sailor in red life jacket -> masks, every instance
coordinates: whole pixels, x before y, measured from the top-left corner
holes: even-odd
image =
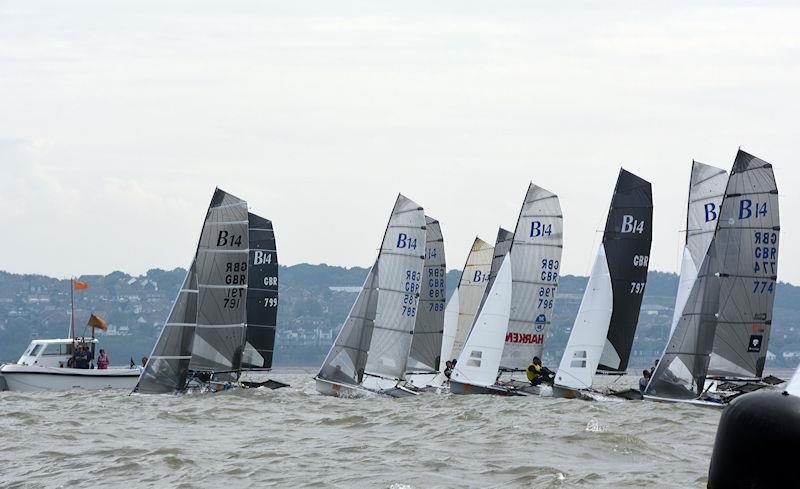
[[[526,375],[530,383],[535,386],[545,383],[551,385],[553,384],[553,380],[555,376],[554,372],[545,367],[542,366],[541,361],[538,357],[534,357],[532,361],[528,366],[526,370]]]

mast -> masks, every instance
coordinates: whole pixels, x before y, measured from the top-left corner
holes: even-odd
[[[70,277],[70,302],[71,306],[70,323],[70,337],[73,341],[73,350],[74,352],[75,336],[75,329],[74,318],[75,314],[74,301],[74,277]]]

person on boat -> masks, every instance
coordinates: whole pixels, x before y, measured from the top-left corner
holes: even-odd
[[[78,347],[78,350],[75,356],[75,368],[82,369],[90,369],[90,363],[92,359],[92,355],[89,349],[85,344],[81,343]]]
[[[639,390],[641,395],[643,396],[644,392],[646,389],[652,374],[650,370],[645,369],[642,373],[642,377],[639,380]]]
[[[446,367],[444,371],[444,375],[449,379],[451,376],[453,369],[454,365],[452,361],[448,360],[445,362]]]
[[[141,366],[138,367],[139,372],[142,373],[144,372],[146,365],[148,361],[148,357],[144,356],[141,359]]]
[[[108,356],[104,349],[100,349],[99,355],[97,361],[97,368],[100,369],[108,369],[110,361]]]
[[[544,383],[552,385],[555,374],[549,369],[542,366],[541,360],[538,356],[533,358],[532,362],[528,366],[526,370],[526,375],[531,385],[536,386],[544,382]]]

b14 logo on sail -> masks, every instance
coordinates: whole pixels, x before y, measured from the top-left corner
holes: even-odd
[[[645,221],[636,219],[631,215],[624,215],[620,232],[623,233],[629,233],[642,234],[644,229]]]

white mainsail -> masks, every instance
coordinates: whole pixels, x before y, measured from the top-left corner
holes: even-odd
[[[499,367],[511,370],[524,371],[534,356],[542,357],[545,336],[553,314],[563,245],[563,218],[558,197],[551,192],[531,183],[528,187],[515,230],[511,253],[512,294],[509,325],[505,338],[504,349]]]
[[[404,379],[418,308],[424,260],[424,247],[426,239],[426,223],[423,207],[399,194],[386,230],[377,262],[378,266],[377,282],[378,296],[372,337],[365,369],[365,374],[388,379]]]
[[[476,236],[460,278],[459,284],[450,299],[445,310],[443,338],[440,365],[440,371],[444,371],[444,363],[448,360],[455,359],[460,354],[473,323],[488,283],[490,273],[494,247]]]
[[[716,167],[693,161],[689,189],[687,209],[686,240],[682,255],[679,284],[670,332],[672,334],[680,318],[703,261],[713,237],[721,204],[728,180],[727,171]]]
[[[511,298],[511,258],[509,254],[505,254],[499,269],[482,306],[475,320],[475,324],[458,359],[457,364],[452,373],[451,380],[459,383],[483,386],[490,386],[494,384],[497,376],[497,370],[503,350],[504,337],[508,326]]]

